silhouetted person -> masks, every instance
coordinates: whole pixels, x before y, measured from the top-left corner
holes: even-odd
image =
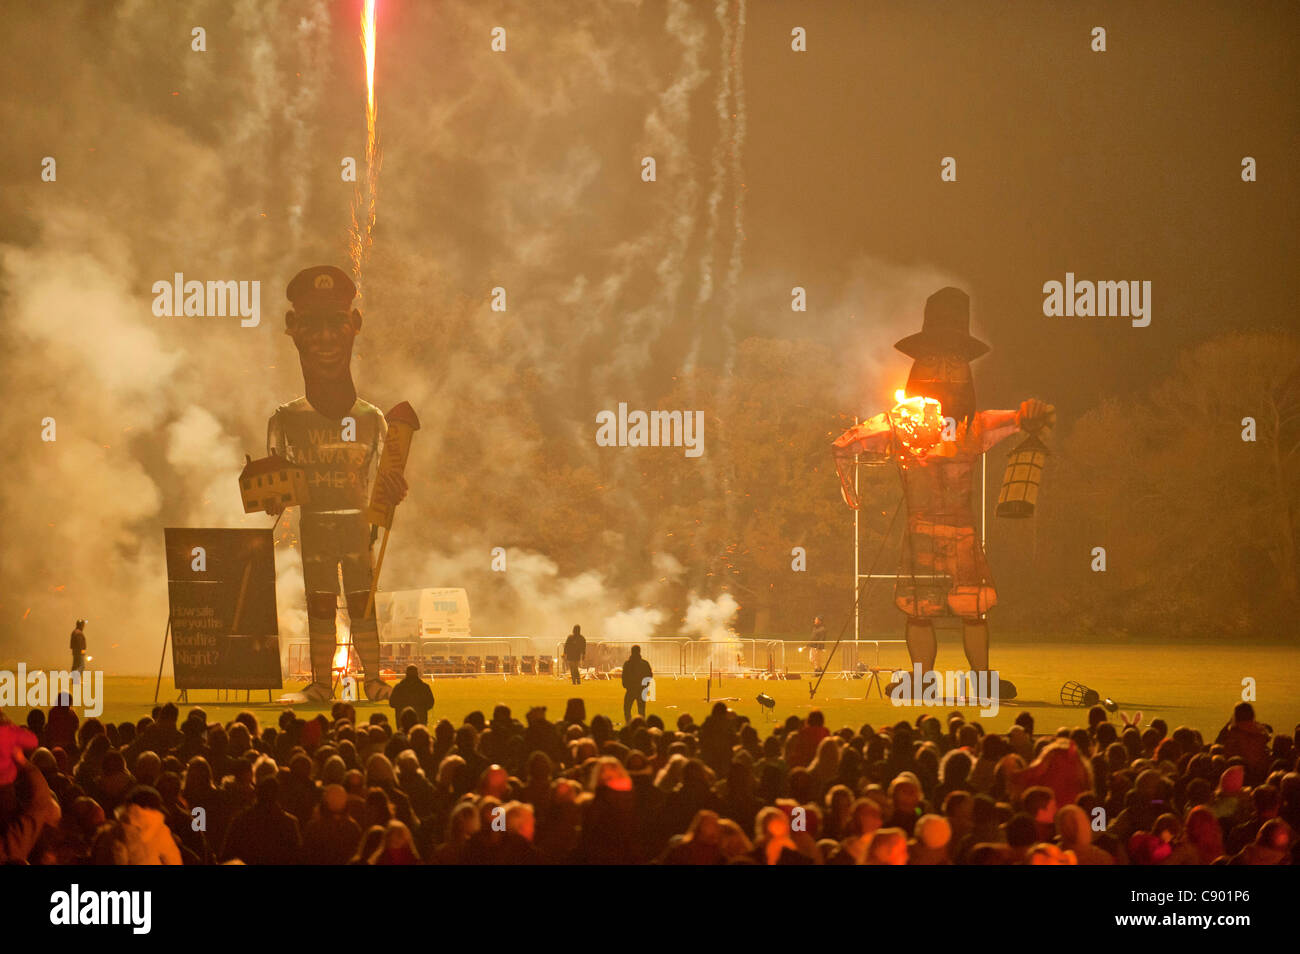
[[[632,705],[635,700],[639,714],[644,716],[646,712],[646,699],[649,689],[649,681],[653,676],[650,664],[642,658],[640,646],[634,645],[622,668],[622,683],[625,689],[625,694],[623,706],[625,723],[630,722]]]
[[[572,684],[576,685],[580,684],[580,664],[585,656],[586,648],[586,638],[581,634],[579,625],[575,625],[572,632],[566,639],[563,649],[564,656],[570,668]]]
[[[84,656],[87,644],[84,632],[85,620],[78,619],[71,634],[70,647],[72,656],[71,671],[84,671],[85,663]]]
[[[817,672],[823,668],[824,662],[825,646],[827,638],[827,631],[821,616],[816,616],[813,621],[813,627],[810,638],[809,645],[810,661],[813,672]]]
[[[347,794],[341,785],[332,784],[325,787],[317,817],[305,826],[303,838],[303,863],[311,865],[344,865],[355,853],[363,835],[362,829],[346,812]]]
[[[234,818],[227,833],[221,857],[223,861],[236,858],[250,865],[283,865],[296,863],[301,849],[301,836],[297,819],[280,807],[280,784],[275,776],[268,776],[257,784],[255,802]]]
[[[1216,743],[1224,746],[1226,756],[1231,757],[1241,757],[1244,761],[1248,784],[1258,785],[1266,778],[1270,761],[1269,746],[1271,728],[1257,721],[1252,704],[1243,701],[1236,704],[1232,718],[1216,737]]]
[[[732,750],[736,740],[736,735],[726,703],[718,700],[713,706],[710,714],[699,728],[700,750],[700,758],[720,777],[725,777],[732,760]]]
[[[399,715],[404,708],[409,707],[416,713],[417,724],[427,725],[428,714],[435,701],[431,688],[421,679],[418,667],[410,664],[406,669],[405,678],[391,689],[390,704]]]
[[[173,702],[167,702],[159,709],[156,720],[142,732],[136,738],[125,750],[133,761],[141,752],[150,751],[162,756],[173,752],[184,740],[184,735],[178,728],[179,710]]]

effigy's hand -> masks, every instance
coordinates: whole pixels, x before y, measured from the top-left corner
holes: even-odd
[[[383,501],[396,506],[406,497],[409,489],[407,481],[402,473],[394,471],[381,471],[376,478],[380,485],[380,495]]]
[[[1036,432],[1050,429],[1056,422],[1056,411],[1055,406],[1034,398],[1022,402],[1017,414],[1017,424],[1021,429]]]

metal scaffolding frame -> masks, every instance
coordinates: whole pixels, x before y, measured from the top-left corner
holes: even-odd
[[[859,455],[854,455],[854,493],[859,501],[859,507],[853,511],[854,541],[854,582],[853,586],[854,602],[854,641],[860,640],[860,602],[858,598],[859,588],[866,579],[897,580],[901,576],[896,573],[876,573],[864,574],[860,572],[860,507],[859,469],[862,464]],[[987,555],[986,537],[987,521],[987,454],[982,453],[980,475],[981,507],[980,546]],[[907,579],[948,579],[941,575],[909,575]],[[860,423],[855,416],[854,424]],[[906,524],[902,532],[907,533]]]

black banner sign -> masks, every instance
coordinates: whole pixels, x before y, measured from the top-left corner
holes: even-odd
[[[275,571],[272,530],[267,529],[165,528],[165,537],[175,686],[182,689],[282,689],[275,589]]]

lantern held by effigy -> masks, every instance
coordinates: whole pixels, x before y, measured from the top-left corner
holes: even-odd
[[[1041,482],[1043,469],[1049,450],[1036,435],[1031,434],[1009,454],[996,509],[997,516],[1013,518],[1025,518],[1033,516]]]

